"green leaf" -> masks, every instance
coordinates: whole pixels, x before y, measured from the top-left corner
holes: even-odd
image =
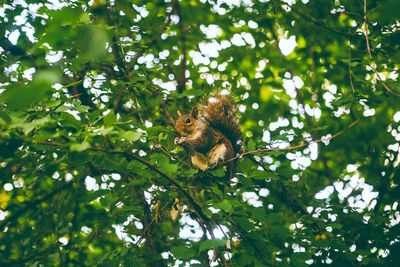
[[[129,142],[133,142],[139,140],[140,136],[141,138],[142,133],[137,132],[133,131],[127,131],[123,133],[122,136],[125,139]]]
[[[63,102],[59,99],[54,99],[56,100],[51,100],[47,102],[46,103],[46,107],[51,108],[53,108],[58,106]]]
[[[85,112],[89,110],[90,108],[89,106],[81,105],[77,105],[76,108],[77,111],[81,112]]]
[[[117,119],[113,111],[109,112],[103,119],[104,123],[106,127],[110,127],[115,123]]]
[[[305,267],[309,266],[309,265],[305,263],[305,261],[312,258],[312,256],[308,253],[294,253],[292,259],[292,263],[293,261],[294,266],[299,267]]]
[[[28,135],[30,132],[36,128],[40,128],[40,127],[45,125],[51,121],[50,116],[46,116],[46,117],[34,120],[29,122],[23,121],[18,121],[12,126],[14,127],[23,129],[24,135]]]
[[[0,123],[9,124],[11,123],[11,118],[6,112],[0,111]]]
[[[221,166],[215,169],[210,171],[211,174],[217,177],[223,177],[225,175],[225,171],[223,167]]]
[[[84,141],[84,142],[77,144],[72,144],[70,147],[70,151],[73,152],[81,152],[90,148],[91,147],[89,142]]]
[[[104,60],[104,56],[107,52],[106,47],[107,49],[107,44],[110,40],[109,39],[108,32],[105,28],[100,25],[90,25],[80,25],[77,29],[77,35],[75,40],[76,42],[76,48],[80,50],[80,54],[78,58],[78,62],[97,61]]]
[[[178,164],[163,164],[162,168],[165,172],[172,173],[176,173],[178,169]]]
[[[81,125],[79,120],[78,120],[72,115],[66,112],[63,112],[60,117],[60,123],[63,127],[68,128],[70,128],[79,129]]]
[[[252,173],[251,177],[257,179],[264,180],[270,177],[271,175],[271,173],[265,171],[259,170],[253,170]]]
[[[192,248],[190,248],[183,246],[176,246],[171,248],[171,253],[176,257],[180,259],[186,260],[184,259],[189,259],[195,255],[196,255],[196,251]]]
[[[211,240],[202,241],[199,247],[199,252],[207,251],[208,250],[219,247],[224,247],[226,244],[226,239],[209,239]]]
[[[18,83],[10,84],[4,93],[0,95],[0,101],[6,103],[8,108],[15,110],[25,109],[30,107],[35,104],[44,99],[52,89],[51,86],[59,80],[59,76],[57,72],[49,70],[44,70],[36,73],[34,77],[32,82],[26,84]]]
[[[215,207],[220,209],[226,212],[231,212],[233,209],[231,203],[227,200],[226,199],[221,202],[217,203],[216,203],[212,206],[216,206]]]

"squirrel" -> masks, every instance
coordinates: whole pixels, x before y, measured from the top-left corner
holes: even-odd
[[[178,111],[179,117],[175,124],[175,129],[179,136],[175,140],[175,144],[182,145],[189,155],[192,165],[203,171],[218,164],[229,160],[235,157],[240,150],[240,139],[242,135],[238,120],[236,113],[236,108],[231,95],[216,94],[208,98],[207,103],[193,107],[191,113],[183,115]],[[236,160],[232,160],[226,164],[227,170],[227,175],[232,178],[235,170]]]

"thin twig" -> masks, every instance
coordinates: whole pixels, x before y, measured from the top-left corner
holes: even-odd
[[[350,85],[353,93],[355,93],[355,89],[354,88],[352,75],[351,64],[351,57],[352,59],[351,50],[351,43],[349,40],[349,63],[348,67],[349,75]]]
[[[187,167],[191,167],[191,165],[185,161],[181,160],[180,158],[176,157],[173,155],[165,148],[161,145],[159,143],[158,148],[158,149],[166,155],[173,159],[174,160],[175,160],[184,165]]]
[[[373,70],[377,77],[382,83],[382,84],[387,91],[392,94],[396,96],[399,96],[400,98],[400,94],[393,91],[385,82],[380,76],[380,75],[376,69],[376,68],[373,67],[372,64],[367,64],[367,66],[368,66]]]
[[[169,120],[172,126],[174,127],[175,125],[175,120],[171,113],[169,111],[167,107],[166,102],[164,99],[162,102],[161,100],[161,106],[163,109],[165,114]]]
[[[146,233],[150,228],[153,223],[157,220],[157,213],[152,220],[150,222],[144,229],[143,232],[140,237],[136,242],[136,245],[139,245],[144,238],[144,237]],[[161,210],[161,212],[164,211],[167,206],[171,204],[171,202],[169,202],[163,206]]]
[[[370,60],[372,59],[372,56],[370,46],[368,31],[367,13],[367,5],[366,0],[364,0],[363,3],[363,12],[364,25],[365,35],[366,45]]]
[[[372,61],[372,55],[371,51],[369,38],[368,31],[367,11],[367,5],[366,0],[364,0],[363,3],[363,10],[364,14],[363,14],[365,33],[365,38],[367,50],[369,56],[370,62]],[[400,94],[397,93],[392,90],[384,81],[380,76],[376,69],[372,66],[373,64],[372,63],[368,64],[367,64],[374,72],[378,78],[382,83],[384,88],[390,93],[396,96],[400,96]]]

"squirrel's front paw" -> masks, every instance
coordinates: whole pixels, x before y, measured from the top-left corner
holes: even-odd
[[[174,144],[179,145],[185,142],[186,140],[186,138],[184,137],[176,137],[174,140]]]

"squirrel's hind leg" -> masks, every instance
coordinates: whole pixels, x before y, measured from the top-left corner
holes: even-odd
[[[232,147],[230,143],[222,143],[213,147],[213,149],[209,152],[208,157],[209,155],[209,161],[211,166],[215,166],[233,158],[234,156]],[[234,164],[232,161],[227,163],[223,166],[226,173],[225,178],[229,179],[233,177],[234,168]]]
[[[232,153],[229,153],[233,150],[225,143],[221,143],[214,146],[212,150],[208,153],[209,161],[211,166],[214,166],[227,160],[231,158],[232,157]]]

